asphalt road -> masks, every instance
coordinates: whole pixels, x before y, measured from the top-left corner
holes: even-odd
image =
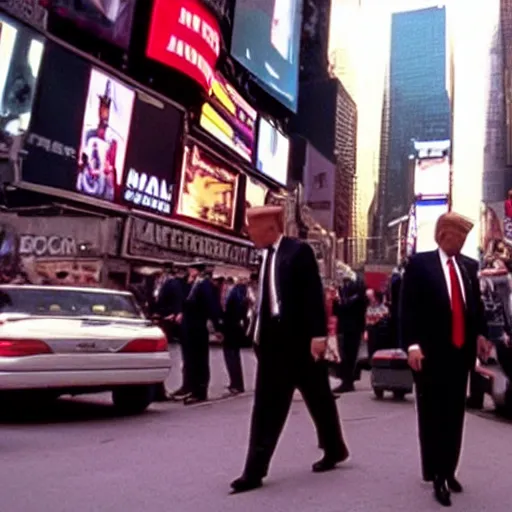
[[[338,402],[352,456],[351,460],[334,472],[318,475],[310,473],[310,464],[320,456],[311,422],[301,400],[297,396],[265,488],[244,495],[228,496],[229,482],[239,474],[244,460],[252,394],[187,408],[178,403],[155,404],[146,414],[131,418],[116,418],[105,394],[60,401],[46,412],[3,413],[0,417],[0,458],[0,512],[261,512],[285,511],[312,512],[426,512],[440,509],[432,497],[430,488],[419,480],[414,404],[411,399],[401,403],[373,400],[366,378],[356,392],[343,396]],[[512,456],[512,425],[498,420],[489,412],[467,415],[466,437],[460,478],[467,490],[463,495],[454,497],[454,509],[466,512],[507,511],[511,508],[510,467]],[[214,350],[212,361],[212,397],[222,396],[225,379],[220,353]],[[253,359],[249,353],[245,355],[246,371],[253,374]],[[168,384],[175,384],[179,379],[177,367]]]

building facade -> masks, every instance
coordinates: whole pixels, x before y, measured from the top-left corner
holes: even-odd
[[[408,161],[414,139],[426,141],[451,139],[451,110],[447,75],[449,55],[445,7],[433,7],[415,11],[401,12],[392,14],[389,89],[390,108],[389,139],[387,166],[386,220],[390,221],[408,212],[410,200],[407,181]]]

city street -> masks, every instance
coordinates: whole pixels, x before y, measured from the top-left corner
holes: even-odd
[[[340,512],[432,511],[441,509],[433,500],[430,487],[419,480],[414,406],[411,398],[402,403],[373,400],[366,375],[355,393],[342,396],[338,402],[352,455],[351,460],[337,470],[323,475],[312,474],[309,465],[320,456],[310,420],[301,399],[297,397],[269,477],[262,489],[245,495],[229,496],[229,482],[239,475],[244,461],[252,394],[185,408],[180,404],[156,404],[144,415],[131,418],[116,418],[106,396],[101,395],[61,401],[51,410],[44,413],[1,417],[1,454],[0,480],[2,487],[1,512],[144,512],[251,512],[255,511]],[[462,496],[454,496],[454,509],[468,512],[488,510],[503,511],[510,509],[510,463],[512,456],[512,425],[496,419],[491,412],[468,415],[464,456],[460,478],[467,490]],[[225,383],[224,368],[221,352],[216,348],[212,352],[213,397],[221,397]],[[245,368],[252,381],[255,366],[248,350],[244,356]],[[176,366],[170,379],[170,385],[179,381],[179,370]]]

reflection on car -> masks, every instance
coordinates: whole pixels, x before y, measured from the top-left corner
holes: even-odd
[[[0,285],[0,392],[4,394],[16,392],[45,392],[46,396],[57,397],[64,394],[73,395],[103,391],[112,391],[114,404],[124,413],[135,413],[144,411],[152,401],[156,385],[162,384],[169,372],[171,364],[167,341],[162,331],[145,318],[131,293],[92,288],[81,288],[15,285]]]

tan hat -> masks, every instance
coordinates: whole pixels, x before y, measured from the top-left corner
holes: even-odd
[[[272,205],[273,206],[268,206],[254,207],[247,209],[246,216],[247,214],[247,219],[251,222],[260,219],[271,217],[278,217],[282,218],[284,215],[284,209],[282,206],[278,206]]]
[[[447,212],[439,217],[436,226],[436,232],[446,229],[451,229],[455,230],[459,232],[465,236],[471,231],[475,224],[469,219],[455,212]]]

